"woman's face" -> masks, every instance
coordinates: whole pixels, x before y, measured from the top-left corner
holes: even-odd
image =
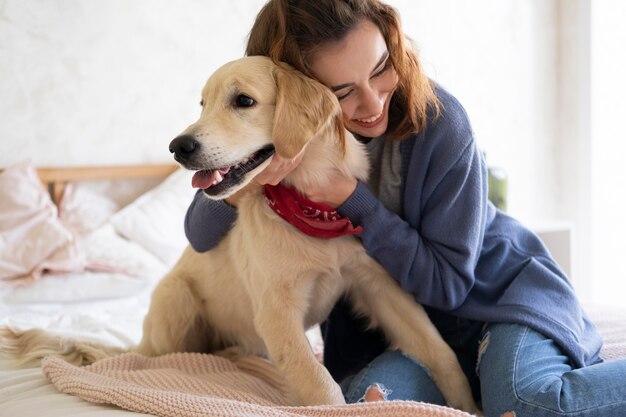
[[[398,81],[398,76],[391,63],[385,40],[377,26],[369,20],[362,20],[343,40],[322,45],[311,54],[310,58],[312,75],[332,90],[338,98],[342,109],[344,123],[347,129],[356,134],[366,137],[378,137],[386,132],[389,121],[389,103]]]

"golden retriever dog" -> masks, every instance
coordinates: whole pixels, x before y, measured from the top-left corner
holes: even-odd
[[[290,386],[294,403],[307,405],[344,403],[344,398],[338,385],[312,352],[304,331],[326,319],[336,301],[346,293],[357,311],[385,332],[391,346],[418,358],[427,368],[450,406],[473,412],[477,411],[469,385],[453,351],[444,341],[424,311],[364,249],[357,238],[350,236],[322,239],[306,235],[284,220],[272,210],[263,195],[263,187],[253,182],[254,177],[268,165],[274,152],[285,158],[294,158],[303,152],[302,162],[282,181],[285,186],[305,191],[310,186],[332,186],[331,178],[335,170],[365,181],[368,173],[366,149],[342,126],[340,104],[328,88],[285,65],[276,65],[266,57],[247,57],[229,63],[217,70],[208,81],[202,93],[203,108],[200,118],[170,144],[170,149],[185,168],[197,171],[193,180],[210,199],[224,199],[239,191],[236,222],[218,246],[205,253],[198,253],[188,246],[178,262],[155,288],[148,313],[144,320],[143,337],[135,352],[151,356],[183,351],[214,352],[228,356],[259,355],[271,358]],[[21,356],[27,355],[43,342],[42,334],[22,334]]]

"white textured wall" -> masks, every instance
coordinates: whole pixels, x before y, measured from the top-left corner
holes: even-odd
[[[509,174],[509,212],[531,226],[553,221],[572,223],[574,240],[574,278],[583,298],[606,297],[616,293],[625,269],[609,267],[623,252],[620,237],[626,233],[620,223],[624,181],[620,144],[624,142],[619,123],[623,117],[624,31],[620,22],[624,6],[620,0],[480,0],[387,0],[401,11],[405,30],[418,44],[427,72],[460,99],[468,111],[481,148],[487,153],[489,163],[504,168]],[[242,55],[247,33],[264,0],[209,1],[205,0],[0,0],[0,168],[30,157],[38,165],[58,166],[172,161],[166,147],[170,140],[199,114],[199,92],[207,76],[219,65]]]
[[[588,196],[591,204],[591,238],[589,244],[590,252],[584,255],[592,258],[592,294],[595,299],[607,300],[617,305],[624,305],[624,295],[626,291],[626,265],[624,261],[626,228],[626,172],[625,168],[626,150],[626,135],[624,131],[624,120],[626,113],[626,80],[624,76],[626,72],[626,28],[623,23],[626,12],[626,3],[622,0],[591,1],[591,53],[592,57],[591,78],[591,139],[589,148],[590,152],[591,192]]]
[[[247,32],[263,0],[204,1],[130,0],[0,0],[0,167],[30,157],[38,165],[111,164],[170,161],[166,143],[198,115],[199,92],[208,74],[223,62],[242,55]],[[510,212],[526,220],[559,216],[552,196],[554,171],[550,150],[555,132],[555,63],[554,0],[484,0],[478,3],[461,0],[390,0],[402,13],[405,30],[420,46],[427,71],[460,99],[469,112],[481,147],[486,151],[490,163],[504,167],[510,173]]]
[[[405,31],[414,39],[420,49],[427,72],[460,99],[471,119],[478,143],[485,152],[490,165],[503,167],[509,175],[509,211],[523,221],[534,224],[561,217],[557,200],[553,197],[557,170],[552,150],[558,126],[557,109],[557,11],[557,1],[537,0],[487,0],[475,1],[453,0],[391,0],[391,4],[395,5],[402,13]]]
[[[0,0],[0,167],[31,157],[37,165],[68,165],[113,164],[171,161],[166,144],[199,114],[200,91],[208,75],[221,64],[242,55],[246,36],[262,0],[212,1],[201,0],[174,2],[166,0]]]

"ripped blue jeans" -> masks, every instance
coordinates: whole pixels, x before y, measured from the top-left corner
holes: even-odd
[[[508,412],[513,412],[516,417],[571,417],[626,416],[626,359],[608,362],[578,369],[572,368],[568,359],[554,342],[528,327],[515,324],[489,324],[482,333],[481,349],[477,349],[472,364],[461,355],[459,359],[482,406],[486,417],[499,417]],[[413,400],[445,405],[443,397],[431,379],[427,370],[415,359],[397,351],[386,351],[358,373],[344,380],[341,384],[347,402],[356,402],[362,399],[368,388],[374,384],[383,385],[387,400]]]

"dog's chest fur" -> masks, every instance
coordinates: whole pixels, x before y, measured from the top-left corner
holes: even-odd
[[[359,279],[359,274],[354,273],[356,263],[363,265],[363,258],[369,258],[357,238],[350,236],[328,239],[313,238],[304,234],[278,216],[266,203],[259,189],[247,191],[238,202],[238,217],[233,227],[217,247],[206,253],[193,255],[203,258],[188,264],[202,266],[187,274],[203,298],[200,302],[203,318],[224,340],[226,344],[234,344],[253,354],[264,353],[265,346],[255,329],[255,319],[264,308],[278,308],[286,313],[303,311],[302,324],[306,328],[325,320],[339,297],[346,293]],[[287,179],[290,185],[305,187],[311,181],[330,184],[328,174],[333,169],[345,169],[361,180],[367,177],[368,161],[364,147],[349,135],[344,147],[328,135],[323,134],[308,144],[305,157],[299,166]],[[225,304],[224,299],[233,300]]]
[[[188,265],[204,265],[203,271],[191,271],[186,275],[196,280],[190,285],[197,288],[197,294],[203,294],[203,299],[199,300],[204,318],[208,324],[227,340],[226,344],[237,344],[251,353],[263,353],[264,347],[254,328],[254,316],[261,303],[283,303],[286,312],[293,308],[306,310],[303,325],[307,328],[326,319],[337,299],[350,288],[352,279],[345,276],[343,266],[364,254],[364,249],[353,236],[330,239],[320,239],[306,236],[279,217],[268,207],[260,195],[254,194],[242,199],[239,208],[238,219],[230,232],[216,248],[208,252],[194,255],[203,258]],[[226,298],[238,301],[226,306],[219,298],[225,296],[224,291],[228,293]]]

